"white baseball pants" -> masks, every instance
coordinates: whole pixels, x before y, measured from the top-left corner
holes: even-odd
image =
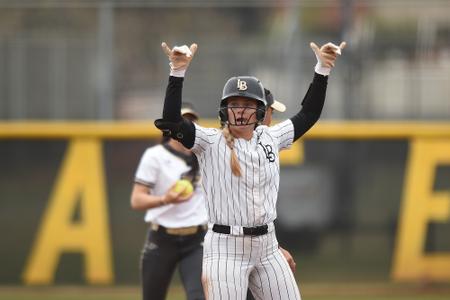
[[[262,236],[236,235],[218,233],[208,230],[204,242],[204,248],[202,274],[202,279],[206,300],[245,300],[248,287],[256,300],[273,300],[277,299],[284,300],[300,300],[301,296],[293,274],[286,260],[279,249],[274,230]]]

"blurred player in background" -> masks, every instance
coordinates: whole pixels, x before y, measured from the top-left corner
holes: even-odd
[[[267,103],[263,86],[257,78],[250,76],[231,77],[225,84],[220,103],[219,116],[223,130],[202,127],[181,117],[181,108],[182,90],[185,73],[197,49],[197,45],[175,47],[171,49],[163,42],[162,47],[169,58],[171,70],[163,110],[163,118],[154,122],[156,126],[178,140],[187,148],[192,149],[199,161],[208,214],[208,231],[205,235],[202,280],[207,299],[246,299],[248,286],[256,299],[300,299],[299,289],[289,265],[279,249],[273,222],[276,217],[276,206],[279,184],[279,151],[287,148],[313,126],[320,116],[325,98],[328,76],[337,56],[346,43],[337,46],[330,43],[320,47],[311,42],[311,46],[317,58],[314,77],[302,103],[303,107],[295,116],[272,127],[261,126],[265,116]]]
[[[273,111],[283,112],[286,110],[286,106],[282,103],[274,99],[274,97],[270,90],[269,90],[265,88],[264,90],[265,96],[267,103],[267,105],[265,117],[262,124],[267,126],[271,126],[272,120]]]
[[[142,252],[141,263],[141,273],[143,300],[165,300],[171,279],[177,265],[188,300],[200,300],[204,298],[201,282],[201,274],[203,250],[203,240],[206,228],[207,217],[202,189],[198,184],[200,179],[198,162],[194,154],[177,141],[166,137],[162,144],[149,148],[144,153],[138,166],[131,196],[131,207],[136,210],[146,211],[145,222],[149,223],[149,229],[146,241]],[[194,187],[193,194],[183,197],[183,190],[177,192],[173,191],[174,184],[181,179],[188,179]],[[183,117],[193,122],[198,121],[198,115],[190,104],[184,103],[181,112]]]

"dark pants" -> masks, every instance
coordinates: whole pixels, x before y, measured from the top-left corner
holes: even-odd
[[[204,300],[204,296],[201,281],[203,249],[202,245],[205,232],[201,231],[195,234],[182,236],[168,234],[164,232],[157,232],[150,230],[142,253],[141,264],[141,270],[143,293],[143,300],[164,300],[166,296],[171,279],[177,265],[179,266],[180,275],[188,300]]]

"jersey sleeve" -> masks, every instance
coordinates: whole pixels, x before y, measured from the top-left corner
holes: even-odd
[[[220,132],[218,129],[210,128],[205,128],[195,123],[194,122],[195,128],[195,139],[193,147],[191,149],[195,154],[199,154],[207,150],[214,142],[214,140]]]
[[[155,185],[157,180],[157,175],[159,172],[159,164],[157,154],[154,150],[150,148],[145,151],[141,159],[136,172],[135,177],[135,182],[142,184],[152,189]]]
[[[271,135],[275,140],[278,144],[278,151],[279,151],[290,148],[293,142],[294,136],[294,127],[292,121],[289,119],[268,128],[269,131]]]

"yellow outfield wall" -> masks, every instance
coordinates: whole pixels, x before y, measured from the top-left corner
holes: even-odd
[[[112,264],[111,241],[108,225],[106,186],[103,163],[102,142],[107,139],[152,139],[160,137],[160,131],[155,128],[152,122],[0,122],[0,139],[67,139],[69,143],[52,190],[47,206],[22,275],[23,282],[27,284],[52,284],[59,257],[66,251],[80,251],[85,257],[85,277],[87,282],[93,284],[111,284],[114,280],[114,269]],[[425,253],[424,246],[427,236],[427,225],[431,222],[450,222],[450,191],[432,191],[437,165],[450,165],[450,122],[435,123],[403,122],[326,122],[322,121],[311,129],[303,138],[308,139],[353,140],[394,139],[404,139],[409,141],[409,152],[406,167],[401,206],[391,269],[391,278],[396,281],[419,281],[425,278],[435,281],[450,282],[450,253]],[[301,142],[297,142],[291,150],[285,152],[281,157],[282,164],[300,164],[303,160],[303,147]],[[83,219],[75,224],[70,221],[76,202],[81,197],[83,212]],[[210,120],[199,123],[204,126],[216,127],[218,121]],[[89,164],[80,164],[82,160],[88,160]]]
[[[155,127],[151,121],[115,122],[106,122],[98,121],[86,122],[82,121],[78,122],[56,121],[49,122],[37,121],[29,121],[25,122],[0,122],[0,139],[11,138],[15,139],[42,138],[46,139],[57,138],[92,137],[116,139],[156,138],[160,136],[160,131]],[[304,138],[325,139],[405,139],[420,137],[439,137],[450,138],[450,122],[398,122],[354,121],[337,122],[329,121],[321,121],[312,128],[305,134]],[[199,124],[206,127],[218,127],[218,121],[214,120],[204,120]]]

